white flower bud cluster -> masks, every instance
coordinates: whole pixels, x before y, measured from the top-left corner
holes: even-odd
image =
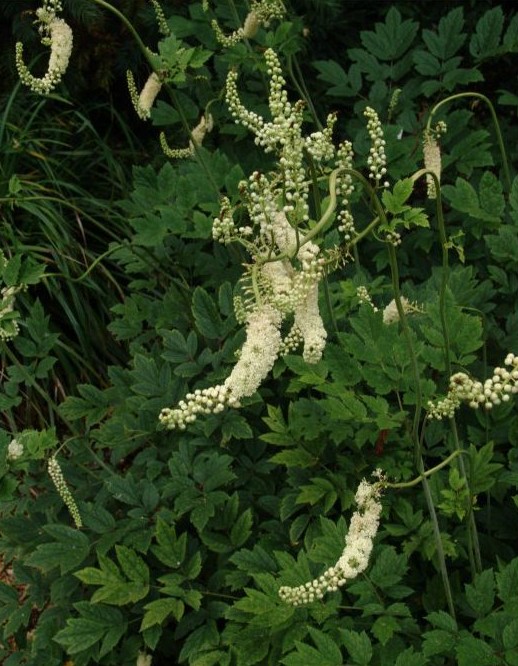
[[[12,439],[8,446],[7,451],[7,459],[13,461],[18,459],[22,456],[24,452],[24,448],[23,444],[16,439]]]
[[[230,396],[230,392],[225,385],[218,385],[201,390],[198,389],[191,393],[186,394],[185,399],[179,402],[177,408],[173,409],[166,408],[162,410],[159,416],[160,422],[168,429],[177,429],[184,430],[188,424],[193,423],[199,415],[217,414],[224,410],[226,406],[238,406],[238,400]]]
[[[382,127],[378,115],[374,109],[367,107],[364,112],[364,116],[368,119],[367,128],[371,141],[371,146],[367,162],[369,169],[369,177],[379,183],[387,173],[386,164],[385,146],[386,144]],[[383,186],[389,186],[385,182]]]
[[[304,343],[304,339],[301,332],[296,325],[293,325],[287,335],[283,338],[279,352],[279,356],[284,356],[291,353],[295,351]]]
[[[363,285],[356,288],[356,294],[358,298],[360,303],[364,303],[370,306],[374,312],[378,312],[378,308],[373,304],[372,298],[368,292],[367,288]]]
[[[424,164],[425,168],[434,174],[440,183],[442,165],[440,147],[437,140],[440,135],[445,133],[447,129],[445,121],[439,121],[434,130],[429,130],[424,133],[423,140],[423,150]],[[437,196],[435,180],[431,174],[426,174],[427,190],[427,197],[434,200]]]
[[[168,429],[185,429],[188,424],[194,422],[199,414],[219,413],[227,406],[238,407],[241,398],[253,395],[272,368],[279,353],[281,342],[280,326],[282,318],[279,312],[271,306],[267,305],[258,309],[249,316],[247,324],[247,336],[239,358],[230,375],[223,384],[186,394],[186,399],[181,401],[175,409],[163,408],[158,419]]]
[[[335,565],[329,568],[318,578],[297,587],[282,586],[279,590],[279,595],[282,600],[295,606],[303,605],[322,599],[325,593],[336,591],[349,580],[353,579],[367,568],[375,537],[379,526],[379,521],[382,509],[380,498],[383,485],[380,473],[376,472],[379,480],[372,484],[363,479],[358,488],[355,498],[357,510],[352,516],[343,553]]]
[[[65,480],[60,466],[55,456],[52,456],[48,462],[48,473],[65,505],[66,505],[77,528],[82,528],[82,520],[76,503],[71,493]]]
[[[248,315],[248,311],[245,304],[244,299],[238,295],[233,297],[233,305],[235,317],[238,324],[245,324],[247,320]]]
[[[212,230],[213,239],[226,245],[236,238],[236,228],[233,220],[232,209],[229,199],[223,196],[222,200],[219,217],[214,218]]]
[[[395,248],[402,244],[400,243],[402,242],[401,235],[399,232],[393,231],[388,231],[384,234],[384,238],[385,242],[392,244]]]
[[[285,9],[281,0],[252,0],[250,12],[248,14],[243,25],[228,36],[224,34],[216,20],[212,20],[211,24],[217,39],[224,47],[228,48],[233,46],[244,39],[249,39],[254,38],[261,26],[268,27],[272,19],[282,19],[285,13]]]
[[[330,113],[327,118],[326,127],[321,131],[315,132],[309,135],[305,140],[305,146],[309,154],[317,161],[328,161],[332,160],[335,154],[335,150],[332,139],[333,129],[337,119],[337,113]]]
[[[266,49],[265,58],[270,82],[269,103],[272,121],[266,122],[260,115],[249,111],[241,104],[237,88],[237,74],[231,70],[227,78],[226,91],[226,100],[235,122],[244,126],[256,135],[255,142],[267,152],[277,152],[283,187],[279,189],[285,199],[284,212],[289,213],[295,212],[297,220],[308,221],[308,206],[307,202],[309,190],[303,163],[303,152],[308,146],[321,156],[331,155],[334,150],[330,139],[335,116],[328,117],[328,126],[317,136],[302,138],[303,104],[299,102],[292,105],[288,100],[279,60],[273,49]]]
[[[512,395],[518,393],[518,357],[511,353],[505,357],[504,365],[510,368],[496,367],[493,372],[493,376],[483,383],[473,379],[463,372],[456,373],[450,377],[448,396],[442,400],[435,403],[428,401],[428,418],[434,418],[438,420],[445,418],[451,418],[462,403],[467,403],[471,408],[476,409],[482,407],[488,411],[496,406],[509,401]]]
[[[20,41],[16,45],[16,54],[15,58],[17,70],[22,83],[38,94],[47,95],[59,84],[68,66],[72,50],[73,40],[72,30],[64,20],[56,17],[56,11],[61,10],[61,4],[57,2],[45,3],[43,7],[36,10],[37,21],[39,25],[39,31],[42,36],[41,43],[51,48],[48,68],[46,74],[40,78],[33,76],[26,65],[23,58],[23,45]]]
[[[340,173],[337,183],[336,193],[340,200],[340,206],[338,214],[338,230],[342,232],[344,236],[344,241],[349,242],[354,237],[355,233],[354,220],[349,208],[350,197],[354,190],[354,184],[352,176],[348,173]],[[348,170],[353,168],[353,161],[354,155],[351,142],[345,141],[339,145],[336,155],[336,164],[338,168]]]

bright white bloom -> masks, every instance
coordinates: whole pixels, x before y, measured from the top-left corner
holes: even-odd
[[[23,444],[18,441],[17,439],[13,439],[8,445],[7,454],[7,458],[10,460],[15,460],[19,458],[23,455],[24,449]]]
[[[139,114],[141,118],[149,118],[151,109],[157,96],[161,89],[162,83],[156,73],[152,72],[148,78],[139,96],[138,105],[140,112]]]
[[[307,298],[301,305],[295,308],[294,326],[301,336],[304,342],[303,357],[307,363],[317,363],[321,358],[325,347],[327,335],[318,307],[318,283],[312,289]]]
[[[272,307],[267,305],[251,315],[248,322],[246,340],[241,351],[241,355],[232,372],[225,382],[225,386],[230,390],[231,394],[236,400],[253,395],[272,368],[278,355],[281,342],[280,326],[281,322],[281,314]]]
[[[336,564],[328,569],[319,577],[311,581],[296,587],[282,586],[279,590],[279,595],[282,600],[295,606],[306,604],[323,598],[324,594],[329,591],[335,591],[349,580],[353,579],[367,568],[373,545],[373,541],[378,529],[382,508],[380,499],[383,483],[379,469],[375,474],[378,478],[378,482],[372,484],[363,479],[359,486],[355,498],[357,510],[352,516],[343,552]]]
[[[509,402],[511,395],[518,394],[518,357],[511,353],[505,357],[504,364],[510,368],[496,367],[493,372],[493,376],[483,383],[470,377],[466,373],[460,372],[450,376],[449,389],[447,397],[435,403],[428,401],[428,418],[434,418],[440,420],[444,418],[452,418],[455,412],[464,401],[472,408],[476,409],[481,406],[488,410],[504,402]]]
[[[351,175],[345,172],[352,168],[352,144],[344,141],[336,151],[332,141],[332,132],[337,116],[330,114],[323,129],[308,135],[303,134],[304,102],[289,102],[279,58],[271,48],[264,53],[269,81],[269,117],[265,118],[241,104],[237,86],[237,73],[233,70],[227,75],[226,100],[234,120],[255,134],[255,143],[269,153],[275,153],[278,168],[267,174],[255,171],[238,185],[242,200],[239,225],[234,219],[230,199],[223,196],[219,215],[213,221],[213,238],[221,243],[240,242],[251,258],[240,281],[241,293],[234,298],[236,320],[247,325],[247,339],[240,358],[230,376],[223,384],[187,394],[174,409],[164,409],[159,418],[166,428],[184,428],[201,414],[218,413],[227,406],[239,406],[240,398],[253,394],[271,369],[277,357],[291,352],[303,343],[303,356],[307,363],[317,363],[322,356],[327,336],[318,306],[318,288],[327,267],[337,265],[344,256],[338,248],[322,251],[314,239],[332,213],[328,208],[316,226],[310,222],[309,192],[313,179],[307,168],[308,154],[313,167],[327,173],[332,169],[331,181],[336,187],[336,203],[344,208],[339,216],[339,227],[347,241],[355,234],[352,217],[348,208],[353,188]],[[277,0],[262,0],[251,4],[251,11],[257,11],[275,6]],[[162,135],[161,141],[166,154],[177,157],[187,155],[190,149],[169,150]],[[193,131],[193,144],[208,128],[208,122]],[[293,321],[291,329],[281,340],[281,325]],[[329,166],[319,162],[335,162]]]
[[[48,94],[58,85],[67,69],[72,50],[73,40],[72,30],[64,20],[56,17],[55,13],[44,8],[39,8],[36,13],[40,26],[39,30],[42,34],[41,43],[51,48],[48,68],[46,74],[40,78],[33,76],[29,71],[23,60],[23,44],[19,42],[16,46],[16,64],[20,80],[35,92],[42,94]]]

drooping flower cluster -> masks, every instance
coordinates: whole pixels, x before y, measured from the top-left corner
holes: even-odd
[[[466,403],[472,408],[476,409],[480,407],[490,410],[495,406],[510,400],[511,395],[518,393],[518,357],[511,353],[506,356],[504,363],[504,367],[496,367],[493,372],[493,376],[483,383],[470,377],[466,373],[460,372],[450,376],[449,389],[447,397],[435,403],[429,401],[428,406],[428,417],[440,420],[444,418],[451,418],[462,403]]]
[[[41,35],[41,44],[50,47],[50,54],[47,72],[43,77],[36,77],[32,75],[24,61],[23,52],[23,45],[20,41],[16,45],[16,66],[21,81],[35,92],[44,95],[49,94],[60,82],[67,69],[72,50],[73,40],[72,30],[64,20],[57,17],[57,12],[62,9],[60,0],[47,0],[42,7],[36,10],[38,29]]]
[[[336,591],[348,581],[356,577],[367,568],[373,545],[373,541],[378,529],[382,508],[380,500],[383,483],[381,472],[377,470],[378,481],[372,483],[362,480],[357,490],[355,498],[357,509],[351,519],[343,553],[334,566],[329,567],[320,577],[296,587],[282,586],[279,590],[279,597],[287,603],[298,606],[322,599],[325,593]]]
[[[276,157],[277,168],[269,174],[254,172],[240,184],[239,224],[235,221],[233,207],[228,197],[223,197],[219,214],[213,222],[213,239],[222,243],[239,242],[252,257],[240,282],[240,293],[234,300],[236,319],[246,325],[247,338],[233,372],[223,384],[189,393],[176,407],[162,410],[160,420],[166,428],[184,428],[201,414],[218,413],[226,406],[239,406],[241,398],[252,395],[271,369],[277,357],[295,351],[298,345],[303,347],[303,357],[309,363],[317,363],[322,356],[327,336],[318,307],[319,285],[327,269],[333,268],[343,260],[344,249],[336,247],[323,252],[314,239],[324,226],[332,221],[332,214],[336,210],[337,225],[348,245],[356,235],[349,207],[353,186],[351,170],[353,155],[351,142],[345,141],[336,149],[331,138],[337,115],[330,113],[324,128],[308,135],[302,131],[304,102],[290,102],[278,57],[271,48],[264,53],[269,79],[269,119],[247,109],[239,98],[236,71],[229,71],[226,87],[226,101],[236,123],[244,126],[255,135],[255,143]],[[314,173],[329,179],[332,203],[317,221],[310,221],[309,192],[315,186]],[[373,111],[368,119],[378,171],[385,168],[384,139],[379,122]],[[248,379],[246,391],[235,382],[241,374]],[[261,336],[255,333],[262,327]]]
[[[186,425],[195,421],[199,414],[219,413],[227,406],[237,407],[241,398],[253,395],[272,368],[278,354],[281,343],[280,326],[282,315],[271,306],[267,305],[250,314],[247,323],[247,337],[238,360],[229,376],[223,384],[187,394],[185,400],[180,401],[176,409],[162,409],[159,418],[162,424],[169,429],[185,429]]]
[[[82,525],[82,520],[76,503],[69,489],[58,461],[54,455],[48,460],[48,473],[55,486],[58,493],[68,509],[76,527],[81,529]]]
[[[273,19],[282,19],[285,14],[285,8],[281,0],[252,0],[249,12],[242,26],[229,35],[224,34],[216,19],[212,20],[211,24],[217,39],[224,47],[230,47],[245,39],[250,39],[254,37],[261,26],[268,27],[270,23]],[[208,2],[204,6],[205,12],[208,8]]]

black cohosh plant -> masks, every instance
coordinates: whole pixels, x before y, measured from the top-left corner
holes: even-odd
[[[5,503],[0,525],[6,561],[14,561],[11,584],[0,588],[7,663],[37,663],[44,651],[51,666],[70,660],[75,664],[229,664],[379,664],[516,663],[518,651],[514,582],[518,564],[505,524],[516,509],[516,417],[511,414],[518,385],[515,353],[489,337],[491,308],[474,293],[479,284],[496,307],[499,299],[484,278],[485,263],[448,228],[458,212],[491,225],[488,255],[494,279],[501,278],[504,237],[518,220],[518,181],[512,180],[497,115],[485,94],[448,90],[447,67],[436,91],[454,93],[432,103],[424,126],[415,128],[416,163],[391,161],[407,131],[382,122],[406,99],[403,86],[384,107],[374,93],[359,106],[357,133],[336,141],[340,120],[334,112],[321,125],[292,58],[288,7],[266,0],[228,12],[223,3],[196,5],[182,24],[152,1],[163,38],[155,51],[146,48],[124,14],[104,0],[92,1],[122,20],[141,46],[151,72],[140,94],[132,74],[127,77],[133,106],[143,120],[160,118],[162,96],[168,96],[188,136],[186,147],[170,148],[164,133],[160,143],[172,163],[135,170],[135,191],[121,204],[133,232],[131,247],[116,245],[109,249],[131,277],[126,300],[114,308],[113,334],[127,343],[132,363],[108,368],[109,387],[80,384],[61,406],[36,381],[49,373],[44,361],[55,344],[39,304],[25,317],[13,305],[25,282],[9,261],[3,263],[5,325],[12,332],[2,340],[12,402],[25,384],[40,393],[42,429],[1,430]],[[458,108],[449,116],[445,110],[468,100],[487,104],[500,151],[503,184],[486,168],[486,147],[472,160],[473,186],[459,176],[454,188],[447,180],[455,162],[442,144],[459,131]],[[49,94],[64,73],[72,44],[59,1],[47,0],[36,16],[50,59],[47,75],[34,79],[17,48],[19,77],[37,93]],[[399,44],[397,53],[386,54],[366,35],[372,58],[355,55],[363,68],[405,57],[418,28],[392,8],[375,34]],[[436,37],[426,28],[422,37],[437,62],[453,57],[447,38],[461,44],[458,9],[441,19]],[[218,129],[255,137],[249,172],[231,159],[239,150],[219,136],[225,150],[205,148]],[[176,87],[197,94],[198,73],[204,84],[225,66],[226,83],[204,94],[187,117]],[[405,257],[414,248],[425,248],[441,265],[402,280],[400,271],[413,269]],[[477,39],[496,31],[498,16],[491,10],[477,24]],[[175,24],[187,37],[201,31],[202,47],[176,38]],[[29,550],[22,539],[24,514],[30,515]],[[487,356],[503,356],[493,373],[486,373]],[[503,42],[510,43],[517,22],[513,19]],[[53,487],[47,484],[42,464],[46,458]],[[495,502],[503,518],[492,528]],[[304,99],[292,102],[291,81]],[[508,216],[495,222],[490,206]],[[28,607],[34,611],[33,628],[26,619]],[[76,525],[69,527],[61,500]],[[355,505],[348,527],[342,517]],[[470,257],[482,277],[469,270]],[[375,245],[376,259],[364,256]]]

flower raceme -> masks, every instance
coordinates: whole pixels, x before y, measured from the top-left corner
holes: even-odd
[[[282,600],[295,606],[304,605],[323,598],[326,592],[336,591],[349,580],[353,579],[367,568],[373,545],[373,541],[378,529],[382,508],[380,500],[383,483],[380,469],[374,473],[379,479],[374,483],[369,483],[365,479],[361,481],[356,493],[355,500],[357,508],[351,519],[343,553],[334,566],[329,567],[320,577],[296,587],[282,586],[279,590],[279,595]]]
[[[197,391],[187,394],[186,399],[181,401],[176,409],[163,409],[159,418],[163,425],[169,429],[185,429],[186,425],[194,421],[198,414],[218,413],[227,406],[239,406],[240,398],[252,396],[272,368],[278,354],[281,343],[280,325],[281,321],[281,314],[272,307],[268,305],[249,315],[247,326],[247,337],[242,349],[240,357],[224,384]]]
[[[39,25],[39,30],[42,36],[41,43],[51,48],[48,68],[46,74],[40,78],[33,76],[26,65],[23,58],[23,44],[19,42],[16,45],[16,66],[21,81],[35,92],[41,94],[49,94],[60,82],[67,69],[72,50],[73,40],[72,30],[64,20],[57,17],[51,5],[45,5],[36,11],[37,18]]]
[[[254,393],[268,374],[278,356],[295,351],[297,346],[303,345],[303,357],[309,364],[321,360],[327,336],[318,305],[319,286],[327,269],[338,265],[357,235],[350,209],[350,199],[353,192],[352,166],[354,157],[351,142],[345,140],[336,148],[331,138],[337,115],[329,114],[325,127],[308,135],[303,132],[304,102],[292,103],[288,98],[279,58],[271,48],[264,53],[269,80],[268,104],[271,118],[265,118],[243,106],[239,95],[236,70],[229,71],[226,84],[226,101],[234,120],[255,134],[255,144],[276,158],[277,166],[267,174],[256,171],[239,184],[241,198],[240,213],[245,212],[243,223],[239,227],[234,221],[233,208],[229,199],[223,197],[219,216],[213,221],[213,239],[224,244],[240,243],[252,259],[245,265],[234,307],[238,321],[246,325],[246,341],[232,373],[223,384],[189,393],[175,408],[162,410],[160,420],[167,429],[184,428],[201,414],[218,413],[227,406],[239,406],[241,399]],[[383,132],[377,114],[367,107],[366,114],[372,145],[368,170],[377,187],[386,174]],[[309,199],[311,188],[318,188],[318,180],[330,182],[331,204],[318,220],[312,220]],[[341,234],[340,244],[322,251],[318,238],[336,209],[336,226]]]
[[[458,372],[450,377],[449,389],[447,397],[435,403],[429,401],[428,406],[428,418],[433,419],[452,418],[455,412],[464,401],[474,409],[482,407],[489,411],[495,406],[509,401],[511,396],[518,393],[518,356],[509,352],[504,361],[504,367],[496,367],[493,372],[493,376],[483,383],[470,377],[466,373]]]

